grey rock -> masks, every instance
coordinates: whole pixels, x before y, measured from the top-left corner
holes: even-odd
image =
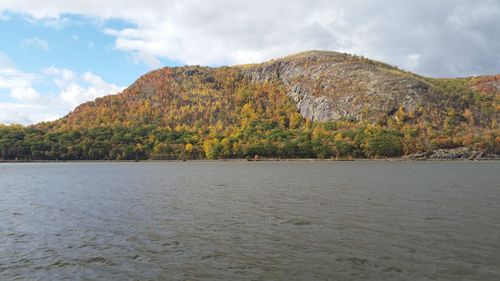
[[[431,100],[439,100],[440,96],[433,92],[431,86],[417,76],[408,74],[387,65],[340,53],[320,51],[311,51],[257,65],[242,67],[243,76],[253,82],[259,83],[267,81],[275,81],[283,84],[286,88],[288,94],[296,103],[297,109],[305,118],[315,121],[323,121],[343,119],[356,120],[368,120],[375,121],[395,108],[404,107],[406,112],[414,112],[420,106]]]
[[[500,155],[483,151],[476,150],[466,147],[459,147],[461,148],[445,149],[440,149],[432,151],[413,154],[403,157],[403,159],[420,160],[500,160]]]

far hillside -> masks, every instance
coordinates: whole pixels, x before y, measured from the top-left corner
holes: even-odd
[[[147,73],[122,92],[82,104],[66,116],[58,120],[29,126],[0,126],[0,160],[140,160],[253,158],[257,155],[262,158],[297,158],[344,159],[402,157],[433,158],[496,158],[500,153],[499,117],[500,105],[500,75],[467,78],[441,79],[423,77],[380,62],[353,55],[324,51],[310,51],[258,64],[213,68],[199,66],[167,67]]]

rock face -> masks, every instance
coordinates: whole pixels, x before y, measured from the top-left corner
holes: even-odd
[[[441,149],[433,151],[426,152],[409,155],[404,157],[404,159],[417,160],[499,160],[500,156],[496,154],[492,153],[488,153],[483,151],[478,151],[470,148],[462,147],[461,148],[449,149]]]
[[[471,87],[472,89],[488,94],[496,95],[500,95],[500,75],[495,75],[491,76],[486,76],[476,77],[472,78]]]
[[[440,97],[434,93],[430,85],[415,75],[407,73],[385,64],[350,55],[323,51],[310,51],[260,64],[247,66],[240,66],[244,77],[255,83],[278,81],[284,84],[288,94],[296,102],[298,111],[305,117],[314,121],[322,121],[343,119],[356,120],[375,120],[381,116],[393,113],[402,106],[407,113],[412,113],[427,102],[436,100]]]
[[[488,87],[489,86],[496,91],[500,91],[500,80],[495,80],[497,81],[492,81],[488,83]]]

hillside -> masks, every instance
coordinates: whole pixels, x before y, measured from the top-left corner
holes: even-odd
[[[75,110],[59,120],[27,127],[17,126],[0,126],[0,159],[46,160],[51,159],[183,159],[265,157],[296,158],[378,158],[427,153],[441,149],[463,148],[475,151],[474,157],[489,157],[500,154],[499,118],[500,76],[451,79],[437,79],[418,76],[383,63],[352,55],[321,51],[310,51],[259,64],[215,68],[196,66],[164,68],[147,73],[121,93],[104,97],[78,106]]]

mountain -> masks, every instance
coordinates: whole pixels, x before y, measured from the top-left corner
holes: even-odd
[[[440,79],[423,77],[383,63],[352,55],[325,51],[309,51],[259,64],[212,68],[199,66],[169,67],[153,71],[141,77],[132,85],[119,94],[106,96],[83,104],[61,119],[27,127],[0,126],[0,159],[69,159],[181,159],[265,157],[296,158],[378,158],[408,155],[431,155],[436,151],[447,149],[462,151],[459,157],[483,158],[497,156],[500,152],[500,139],[498,123],[500,104],[500,75],[464,78]]]

